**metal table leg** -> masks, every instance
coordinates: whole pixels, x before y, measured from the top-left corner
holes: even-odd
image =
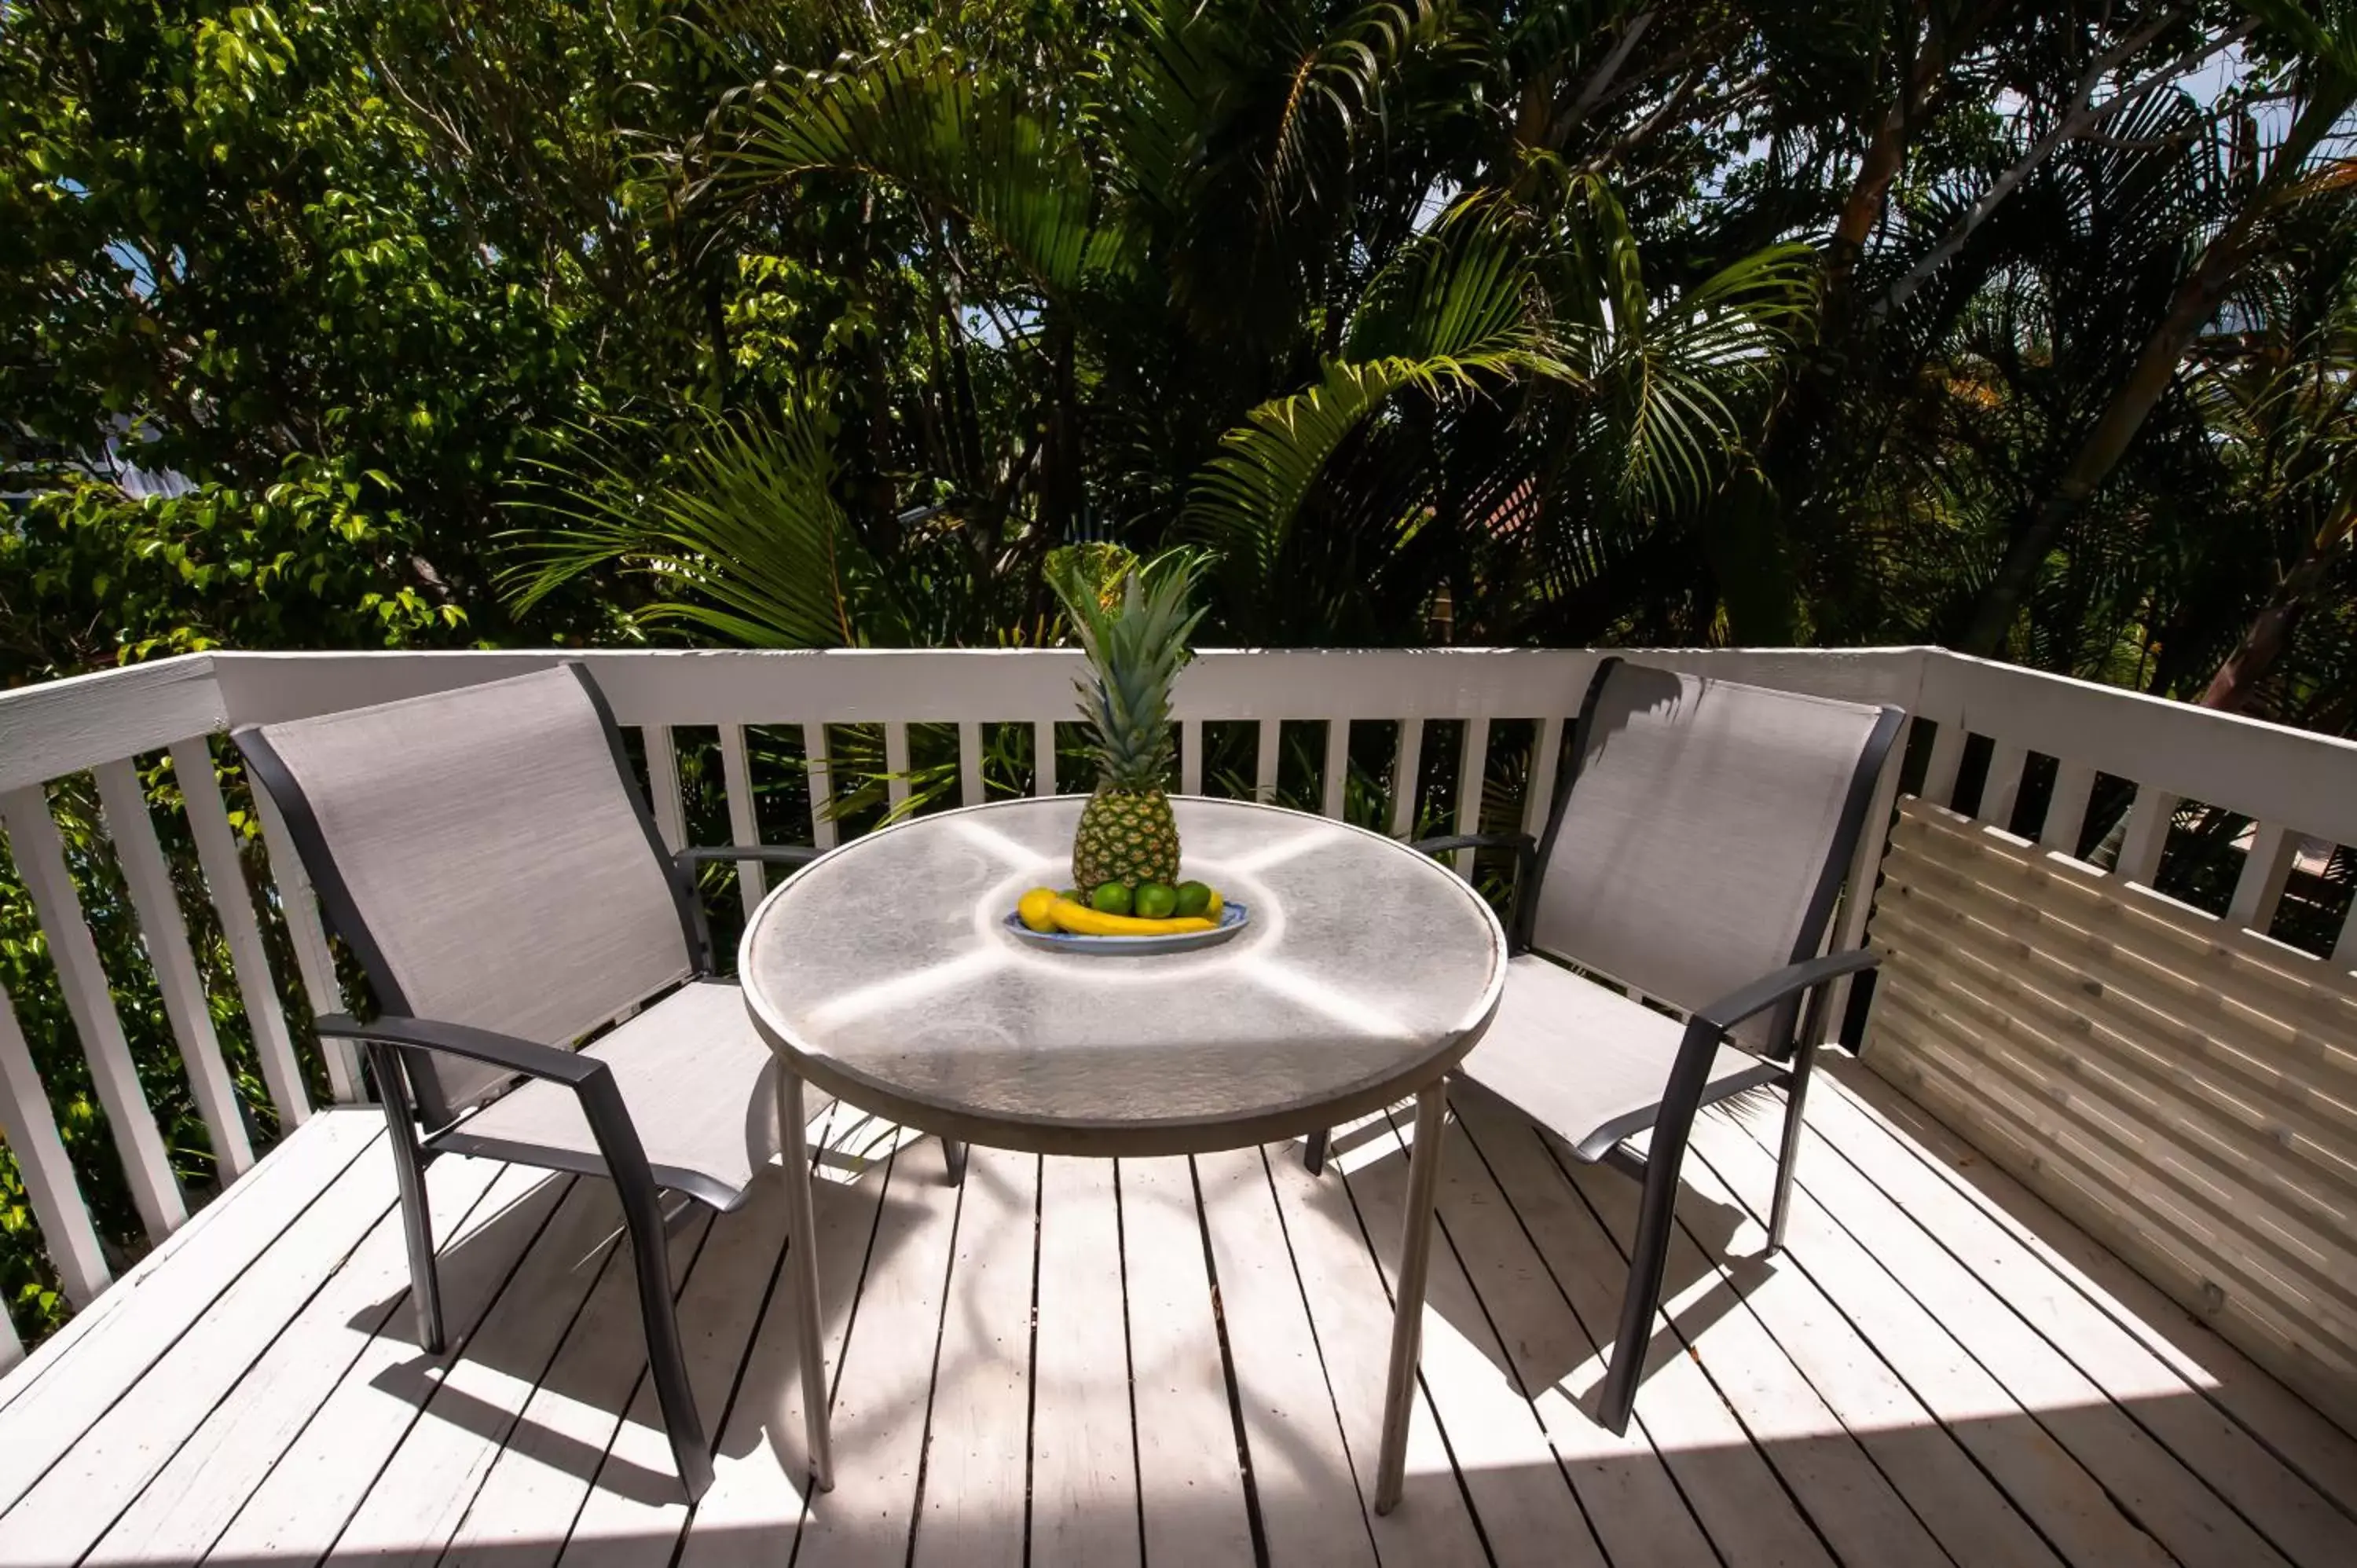
[[[780,1138],[788,1209],[789,1248],[795,1303],[796,1330],[811,1476],[816,1489],[825,1492],[833,1487],[828,1384],[823,1345],[819,1273],[815,1250],[815,1224],[802,1080],[781,1058],[777,1077]]]
[[[1399,1267],[1395,1287],[1395,1303],[1374,1508],[1378,1514],[1389,1514],[1400,1500],[1404,1484],[1405,1447],[1416,1383],[1423,1313],[1432,1240],[1433,1216],[1445,1132],[1447,1100],[1445,1079],[1423,1090],[1418,1097]]]

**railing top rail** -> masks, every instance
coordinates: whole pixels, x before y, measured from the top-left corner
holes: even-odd
[[[1925,664],[1919,715],[2234,812],[2339,843],[2357,844],[2357,742],[2061,675],[1941,650]]]
[[[0,793],[222,729],[229,713],[214,678],[211,654],[190,654],[0,692]]]
[[[1052,722],[1071,717],[1074,650],[537,650],[192,654],[0,693],[0,790],[16,789],[242,723],[285,719],[421,693],[579,658],[597,669],[624,722],[681,725],[803,722]],[[2094,683],[1922,646],[1844,650],[1625,650],[1631,658],[1905,706],[1912,714],[2338,843],[2357,843],[2357,743]],[[1572,712],[1597,650],[1490,649],[1356,650],[1207,650],[1180,682],[1176,706],[1181,720],[1537,716]]]
[[[1015,650],[518,650],[418,653],[222,653],[217,666],[234,723],[265,722],[413,695],[577,658],[590,664],[623,722],[692,725],[787,721],[1049,722],[1072,717],[1072,683],[1082,656],[1072,649]],[[1179,681],[1174,706],[1179,720],[1444,717],[1561,715],[1575,709],[1596,650],[1453,648],[1388,650],[1205,650]],[[1695,668],[1738,664],[1749,679],[1787,678],[1810,688],[1902,702],[1912,696],[1923,649],[1629,650],[1633,656]]]

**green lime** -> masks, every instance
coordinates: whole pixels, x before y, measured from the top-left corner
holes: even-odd
[[[1095,888],[1090,899],[1091,906],[1102,913],[1126,916],[1132,912],[1133,896],[1130,888],[1120,881],[1108,881]]]
[[[1177,890],[1166,885],[1156,883],[1147,883],[1140,886],[1135,894],[1134,903],[1135,912],[1139,918],[1157,919],[1169,918],[1178,906],[1178,895]]]
[[[1180,917],[1201,917],[1209,905],[1212,890],[1205,884],[1199,881],[1188,881],[1179,885],[1175,891],[1175,913]]]
[[[1089,899],[1076,887],[1068,887],[1060,891],[1059,897],[1069,902],[1081,905],[1088,905]]]

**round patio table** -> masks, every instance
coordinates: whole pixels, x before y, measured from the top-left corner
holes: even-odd
[[[755,1024],[780,1058],[779,1098],[812,1478],[822,1490],[833,1484],[803,1081],[861,1109],[946,1140],[1049,1155],[1112,1157],[1208,1153],[1315,1133],[1415,1094],[1418,1106],[1391,1347],[1376,1506],[1387,1513],[1400,1494],[1446,1107],[1444,1078],[1487,1028],[1503,989],[1507,940],[1488,904],[1444,865],[1393,840],[1328,819],[1242,801],[1174,798],[1188,875],[1249,906],[1251,922],[1227,943],[1189,952],[1112,956],[1039,950],[1017,940],[1003,923],[1026,888],[1065,886],[1082,796],[998,802],[918,818],[853,841],[820,857],[770,894],[751,917],[739,950],[739,978]]]

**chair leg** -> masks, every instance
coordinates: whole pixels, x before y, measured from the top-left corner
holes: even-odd
[[[1796,1047],[1794,1060],[1787,1085],[1788,1103],[1784,1120],[1766,1255],[1772,1256],[1783,1247],[1798,1151],[1804,1127],[1804,1104],[1813,1060],[1815,1045],[1807,1042]]]
[[[1664,1140],[1658,1127],[1646,1165],[1639,1224],[1613,1351],[1599,1397],[1599,1422],[1616,1435],[1625,1434],[1646,1359],[1653,1316],[1658,1305],[1673,1230],[1683,1141]]]
[[[631,1250],[650,1368],[679,1476],[690,1504],[699,1500],[715,1477],[710,1448],[694,1398],[680,1342],[669,1274],[668,1233],[658,1195],[649,1187],[616,1179]]]
[[[1322,1175],[1329,1151],[1330,1140],[1330,1131],[1322,1129],[1308,1135],[1305,1144],[1303,1162],[1305,1168],[1313,1176]]]
[[[425,1181],[425,1161],[398,1058],[393,1047],[371,1041],[365,1048],[387,1119],[411,1275],[413,1303],[421,1348],[433,1356],[444,1352],[446,1340],[430,1212]]]
[[[948,1183],[953,1187],[962,1187],[965,1178],[969,1148],[967,1143],[943,1138],[942,1142]]]

